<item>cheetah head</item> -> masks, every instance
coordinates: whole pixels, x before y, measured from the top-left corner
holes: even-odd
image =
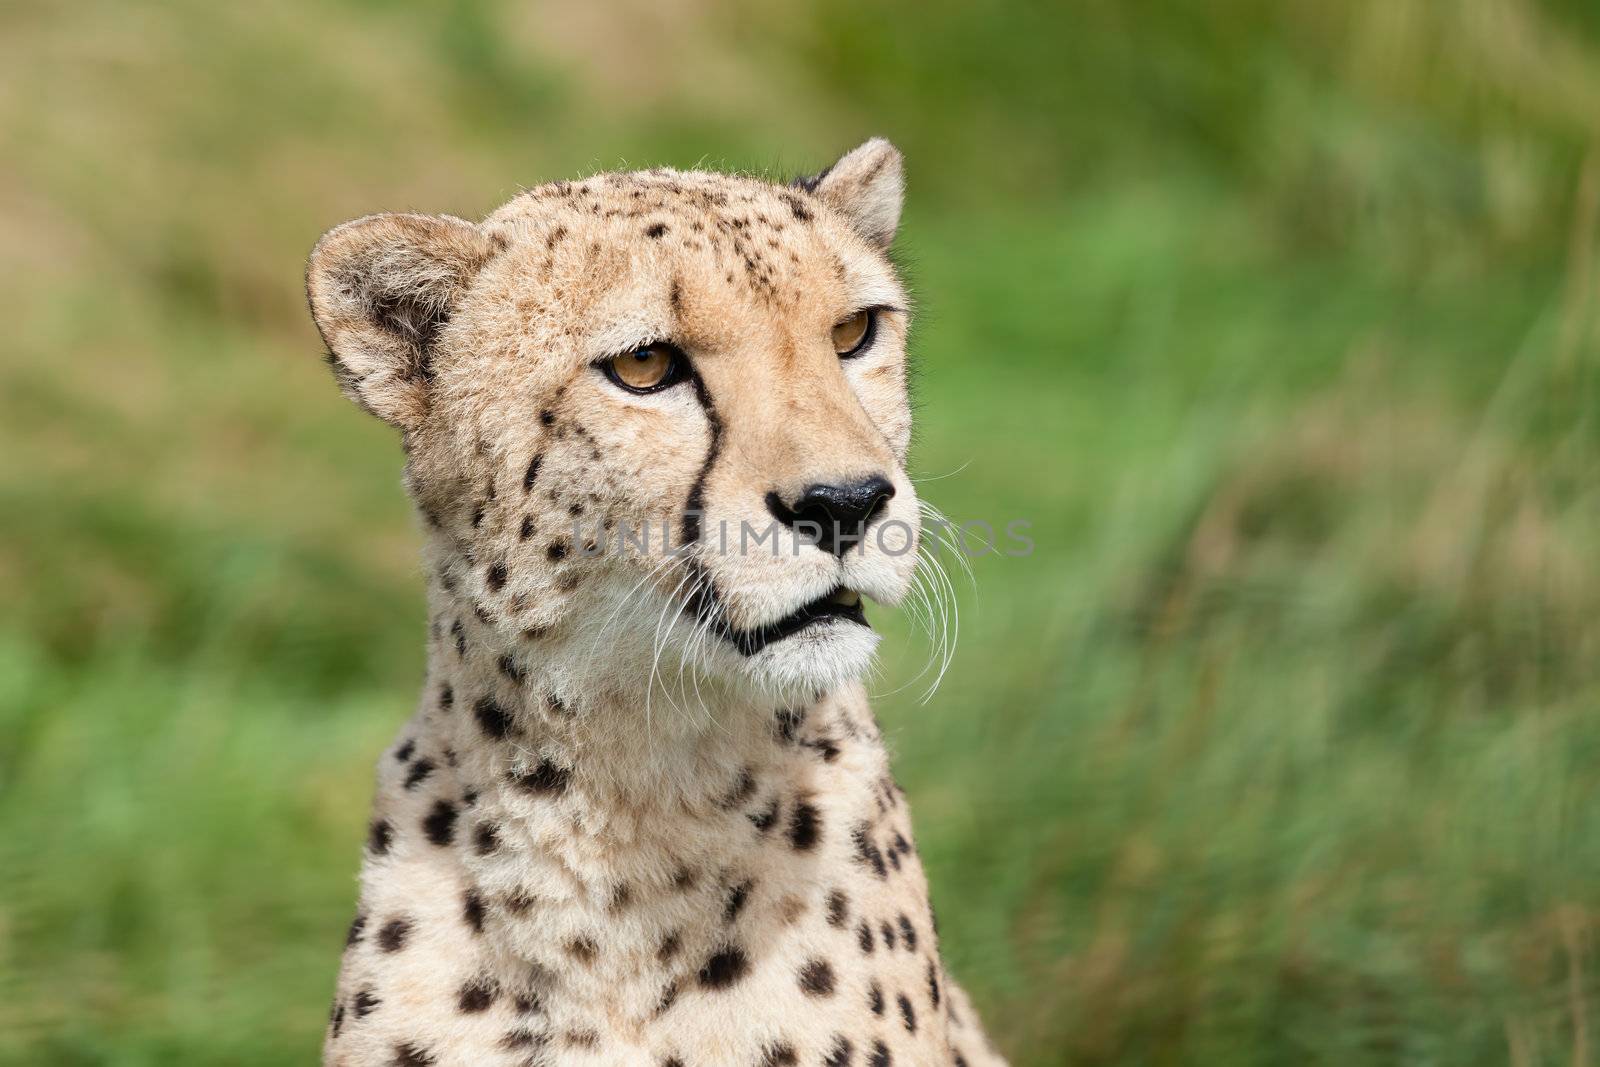
[[[917,559],[919,506],[905,467],[911,423],[906,387],[907,294],[886,254],[900,218],[903,183],[899,152],[885,140],[870,140],[818,175],[783,186],[744,176],[665,170],[607,174],[528,189],[477,225],[448,216],[374,215],[337,226],[318,242],[307,270],[310,305],[339,385],[356,403],[402,431],[408,484],[428,535],[429,570],[440,588],[468,601],[489,639],[530,660],[557,648],[618,691],[667,673],[793,700],[862,674],[877,644],[861,599],[894,605],[909,592]]]

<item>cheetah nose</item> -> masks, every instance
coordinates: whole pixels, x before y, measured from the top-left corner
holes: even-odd
[[[862,540],[868,527],[883,511],[895,494],[894,487],[887,477],[879,474],[860,480],[840,484],[820,483],[807,486],[791,507],[775,492],[768,492],[766,502],[770,513],[786,526],[813,539],[818,547],[840,557]]]

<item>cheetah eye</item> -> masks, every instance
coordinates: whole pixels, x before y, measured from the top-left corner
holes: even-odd
[[[861,354],[870,346],[875,332],[876,316],[876,309],[863,309],[833,327],[832,338],[834,348],[840,359],[851,358]]]
[[[683,379],[685,362],[681,354],[674,346],[664,342],[658,342],[610,358],[602,363],[603,370],[611,381],[628,391],[641,394],[654,392],[668,387]]]

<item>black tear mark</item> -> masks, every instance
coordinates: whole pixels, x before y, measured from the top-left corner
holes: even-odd
[[[710,473],[721,452],[723,433],[723,424],[703,380],[697,372],[691,369],[690,378],[697,398],[706,415],[710,434],[710,440],[705,459],[692,484],[687,497],[681,527],[681,540],[684,545],[695,543],[700,539],[702,531],[701,513],[704,507],[704,491]]]

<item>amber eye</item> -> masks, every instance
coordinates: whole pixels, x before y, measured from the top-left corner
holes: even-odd
[[[676,349],[669,344],[658,342],[611,358],[604,363],[605,372],[612,381],[630,391],[644,394],[672,385],[682,377],[683,360]]]
[[[858,312],[832,328],[832,338],[834,349],[840,358],[848,358],[859,354],[867,348],[872,338],[875,322],[875,313],[871,308]]]

